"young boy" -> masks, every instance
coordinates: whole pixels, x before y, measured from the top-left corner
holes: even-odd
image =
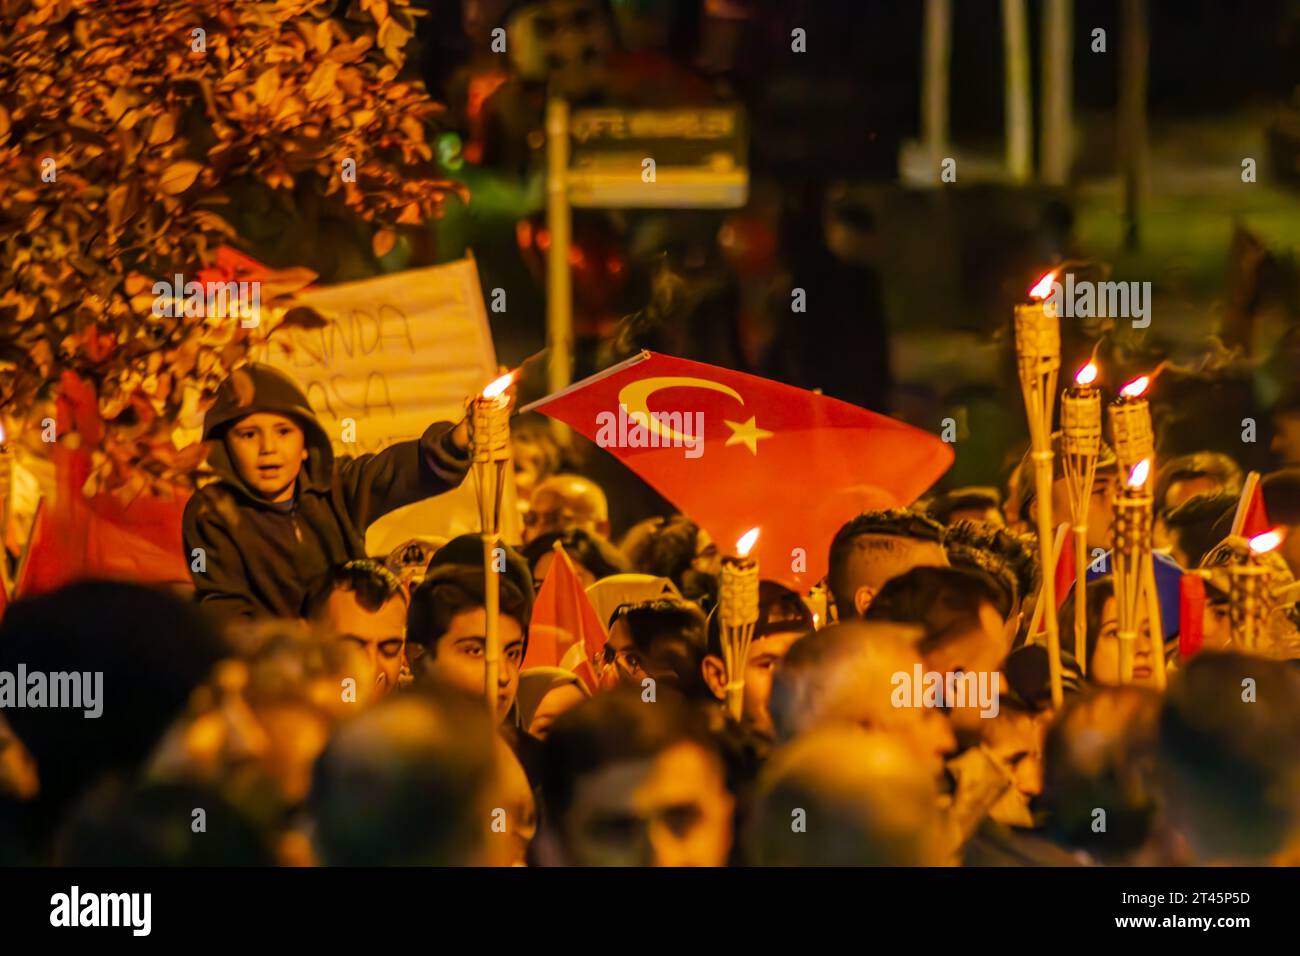
[[[216,401],[205,417],[203,439],[212,443],[208,459],[219,479],[197,491],[186,507],[183,527],[184,547],[199,603],[224,618],[299,617],[308,594],[333,566],[366,556],[363,537],[368,526],[387,512],[458,487],[468,470],[468,423],[433,423],[418,440],[397,443],[378,453],[334,459],[330,439],[316,419],[303,392],[287,375],[269,366],[252,363],[235,371],[219,390]]]

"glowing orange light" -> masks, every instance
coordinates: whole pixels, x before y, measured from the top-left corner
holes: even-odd
[[[1127,384],[1121,389],[1121,393],[1124,397],[1131,398],[1137,398],[1142,396],[1146,391],[1150,384],[1150,378],[1147,376],[1141,376]]]
[[[1149,475],[1150,467],[1150,459],[1144,458],[1133,467],[1128,477],[1127,483],[1128,487],[1134,489],[1139,488],[1145,484]]]
[[[509,388],[513,382],[515,377],[515,373],[511,372],[495,380],[483,389],[482,398],[496,398]]]
[[[1275,528],[1269,531],[1262,533],[1250,539],[1249,546],[1251,552],[1257,555],[1269,552],[1277,548],[1283,542],[1285,535],[1283,529]]]
[[[1094,363],[1090,361],[1078,371],[1075,377],[1075,382],[1079,385],[1090,385],[1096,380],[1098,373],[1098,368]]]
[[[1051,295],[1054,281],[1057,273],[1055,269],[1045,274],[1030,290],[1029,294],[1031,298],[1038,299],[1044,299]]]
[[[737,542],[736,549],[738,555],[742,558],[746,558],[756,542],[760,531],[759,527],[754,527],[743,535]]]
[[[0,424],[0,444],[3,444],[5,441],[7,436],[4,428],[2,424]]]

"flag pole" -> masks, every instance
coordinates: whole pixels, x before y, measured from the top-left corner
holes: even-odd
[[[547,293],[546,312],[548,393],[558,393],[570,384],[573,341],[572,300],[572,279],[569,262],[572,224],[568,177],[569,153],[569,105],[564,99],[553,95],[547,101],[545,122],[547,149],[546,193],[547,197],[547,226],[550,242],[547,252]],[[568,426],[554,419],[552,425],[556,440],[563,446],[570,444]]]

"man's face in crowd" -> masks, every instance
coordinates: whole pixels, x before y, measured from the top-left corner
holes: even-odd
[[[1087,544],[1089,549],[1098,548],[1109,551],[1111,544],[1111,526],[1113,519],[1114,498],[1120,487],[1118,474],[1113,468],[1097,472],[1089,502]],[[1068,485],[1064,477],[1053,483],[1053,521],[1057,523],[1068,521],[1071,514]],[[1030,503],[1031,530],[1036,531],[1037,500]]]
[[[360,652],[353,656],[364,669],[357,677],[358,686],[374,687],[376,696],[382,696],[397,686],[405,644],[406,604],[400,596],[395,595],[377,611],[371,613],[359,604],[353,591],[340,589],[331,594],[325,608],[324,617],[339,640],[350,646],[350,650]]]
[[[1041,793],[1043,781],[1042,749],[1047,725],[1047,715],[1037,715],[1007,708],[1000,711],[999,715],[984,722],[983,743],[1012,775],[1014,785],[990,808],[990,815],[995,821],[1012,826],[1029,827],[1034,825],[1029,802]]]
[[[573,802],[562,824],[564,864],[586,866],[725,866],[732,841],[733,798],[725,787],[723,770],[717,759],[692,742],[684,741],[648,759],[617,762],[582,776],[575,782]]]
[[[1210,599],[1208,597],[1203,612],[1203,620],[1202,651],[1227,650],[1232,639],[1230,607],[1226,599],[1220,600]]]
[[[523,537],[525,544],[551,532],[561,532],[577,528],[602,537],[607,536],[609,531],[607,512],[600,489],[585,478],[573,475],[563,475],[547,478],[534,489],[525,521]]]
[[[769,707],[774,672],[792,645],[803,635],[803,631],[785,631],[768,634],[752,641],[744,669],[745,683],[743,691],[743,713],[745,721],[759,734],[769,739],[774,736],[774,729]]]
[[[447,632],[439,639],[434,654],[425,653],[419,659],[420,672],[427,678],[449,684],[475,696],[483,696],[486,671],[485,652],[486,612],[482,607],[468,609],[452,617]],[[499,628],[502,648],[498,674],[497,713],[503,718],[514,702],[518,687],[519,671],[523,655],[523,633],[519,624],[513,617],[503,614],[499,618]]]
[[[980,608],[980,626],[963,633],[952,635],[923,655],[925,671],[943,674],[999,674],[999,693],[1005,686],[1005,680],[1000,674],[1000,670],[1010,649],[1003,622],[992,604],[983,603]],[[988,721],[981,714],[983,708],[977,699],[967,700],[967,706],[949,708],[948,713],[955,730],[975,732]]]
[[[302,429],[292,418],[272,413],[254,413],[239,420],[227,431],[226,442],[229,455],[241,479],[262,498],[276,503],[292,499],[297,476],[308,454]]]
[[[643,680],[650,678],[659,684],[681,688],[683,673],[690,669],[690,652],[687,640],[666,632],[649,642],[649,647],[643,651],[634,643],[627,620],[620,617],[611,628],[607,644],[607,660],[610,656],[620,682],[641,689]]]
[[[1282,467],[1300,466],[1300,412],[1285,412],[1274,416],[1274,435],[1271,445],[1271,450],[1280,457]]]
[[[1101,631],[1088,668],[1088,676],[1098,683],[1113,686],[1121,684],[1120,663],[1120,645],[1117,601],[1113,597],[1104,602]],[[1154,653],[1162,653],[1163,649],[1153,644],[1151,630],[1145,607],[1142,603],[1139,609],[1139,625],[1133,651],[1133,683],[1142,686],[1154,686]]]

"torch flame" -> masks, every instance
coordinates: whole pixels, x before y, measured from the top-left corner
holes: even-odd
[[[1128,477],[1127,484],[1129,488],[1137,489],[1144,485],[1148,478],[1151,464],[1150,459],[1144,458],[1133,467]]]
[[[482,397],[487,398],[495,398],[499,396],[508,389],[513,382],[515,377],[515,373],[511,372],[495,380],[485,387],[482,392]]]
[[[1090,385],[1096,380],[1098,373],[1098,368],[1094,362],[1090,361],[1076,373],[1075,381],[1077,385]]]
[[[1045,299],[1051,294],[1057,271],[1053,270],[1047,273],[1030,289],[1029,294],[1032,299]]]
[[[6,439],[6,433],[3,424],[0,424],[0,444],[4,443]]]
[[[746,558],[756,542],[759,535],[759,527],[754,527],[743,535],[737,542],[736,549],[738,555],[742,558]]]
[[[1279,527],[1255,536],[1249,540],[1249,547],[1252,553],[1257,555],[1269,552],[1277,548],[1282,542],[1285,536],[1283,530]]]
[[[1142,396],[1146,391],[1150,384],[1151,379],[1147,376],[1141,376],[1127,384],[1121,389],[1121,393],[1124,397],[1131,398],[1137,398]]]

